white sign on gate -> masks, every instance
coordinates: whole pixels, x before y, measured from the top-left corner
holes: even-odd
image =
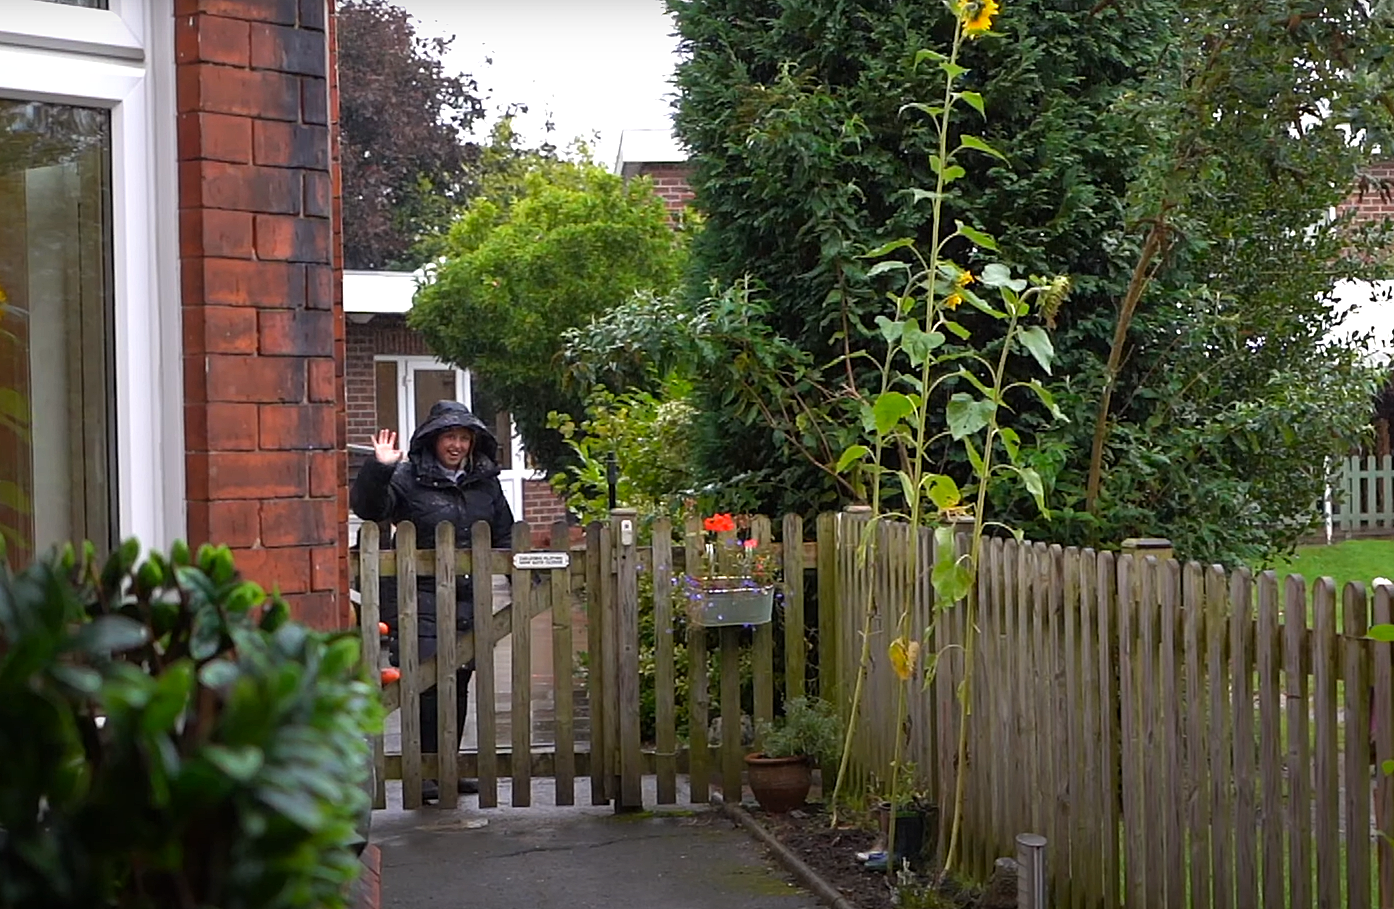
[[[540,551],[515,553],[512,558],[513,568],[521,570],[547,570],[568,568],[570,564],[570,554],[566,552],[551,552]]]

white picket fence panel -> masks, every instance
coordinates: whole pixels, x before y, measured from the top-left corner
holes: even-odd
[[[1394,535],[1394,457],[1387,455],[1381,457],[1373,456],[1346,457],[1328,494],[1328,537],[1335,536],[1341,537]]]

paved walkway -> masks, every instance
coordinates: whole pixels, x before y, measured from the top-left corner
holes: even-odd
[[[454,811],[432,807],[411,811],[390,809],[373,813],[372,841],[381,851],[381,909],[628,909],[814,909],[820,904],[774,867],[750,836],[709,807],[672,806],[641,814],[617,816],[607,807],[556,807],[549,805],[551,780],[534,784],[534,808],[479,810],[473,797],[462,797],[462,807]],[[389,793],[389,805],[400,804],[396,793]]]

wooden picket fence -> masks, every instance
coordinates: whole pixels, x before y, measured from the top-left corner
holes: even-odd
[[[977,587],[966,603],[936,603],[929,580],[935,555],[932,531],[847,513],[819,515],[812,543],[797,516],[785,516],[777,542],[767,518],[752,518],[752,534],[772,546],[784,576],[780,622],[688,635],[690,737],[680,744],[676,733],[674,615],[683,606],[671,580],[701,556],[701,525],[689,521],[678,545],[668,520],[654,522],[651,545],[636,545],[632,514],[617,512],[610,523],[589,526],[568,567],[546,570],[539,584],[476,525],[471,551],[456,551],[450,526],[438,527],[435,550],[417,551],[412,526],[399,524],[395,551],[379,551],[376,528],[366,524],[353,562],[368,660],[379,660],[377,578],[398,575],[402,680],[382,691],[389,709],[403,707],[401,755],[377,754],[379,807],[386,805],[385,779],[403,779],[403,806],[417,807],[422,776],[440,780],[443,806],[455,805],[455,776],[477,775],[480,807],[495,807],[506,776],[513,806],[530,805],[534,776],[554,779],[556,804],[573,804],[577,779],[588,779],[591,804],[644,805],[643,777],[653,775],[658,805],[678,802],[685,773],[691,803],[742,790],[741,713],[772,718],[777,695],[820,694],[848,712],[865,640],[868,665],[851,763],[850,792],[873,792],[892,759],[899,680],[887,657],[899,603],[910,602],[912,633],[923,638],[921,675],[908,687],[906,753],[941,806],[938,850],[945,851],[957,773],[967,774],[962,873],[982,881],[1023,831],[1047,836],[1052,907],[1240,909],[1247,906],[1394,908],[1394,787],[1377,766],[1394,755],[1394,654],[1365,636],[1370,622],[1391,622],[1391,588],[1350,585],[1339,599],[1329,580],[1307,583],[1175,561],[1164,541],[1131,541],[1120,555],[997,538],[984,543]],[[569,685],[557,688],[555,744],[539,747],[530,740],[530,618],[552,615],[554,679],[572,678],[571,613],[579,604],[586,614],[588,741],[574,735]],[[512,604],[497,612],[477,607],[474,632],[442,639],[436,660],[418,661],[414,652],[416,576],[430,575],[451,591],[456,573],[472,574],[477,604],[491,603],[490,576],[472,569],[485,565],[512,578]],[[416,705],[425,686],[440,685],[441,741],[454,741],[453,672],[440,672],[475,658],[477,750],[444,762],[421,752]],[[655,741],[641,742],[638,681],[638,576],[652,573],[656,638]],[[513,668],[511,741],[496,742],[492,659],[496,643],[510,637]],[[966,764],[956,761],[968,621],[977,627]],[[740,665],[749,648],[754,697],[742,705]],[[453,627],[453,596],[438,596],[439,628]],[[818,608],[815,622],[805,616],[805,582],[811,570]],[[532,531],[520,523],[513,533],[514,553],[530,549]],[[707,678],[709,643],[718,650],[721,685]],[[720,714],[721,745],[707,742],[708,720]],[[775,632],[783,634],[784,671],[775,675]],[[911,532],[920,533],[918,563],[911,564]]]
[[[1332,490],[1331,518],[1334,534],[1342,538],[1361,536],[1394,536],[1394,457],[1385,455],[1381,457],[1352,456],[1345,459]]]
[[[707,803],[713,784],[739,793],[743,769],[741,712],[757,720],[773,718],[777,682],[787,697],[804,693],[809,631],[804,622],[803,571],[835,551],[831,537],[806,545],[800,517],[785,516],[777,540],[768,517],[751,517],[751,533],[784,575],[780,611],[786,658],[781,679],[774,673],[774,623],[712,631],[721,669],[720,693],[708,690],[708,633],[688,634],[690,737],[681,745],[676,734],[674,616],[683,596],[671,583],[686,565],[698,563],[703,544],[700,520],[687,521],[681,546],[674,546],[672,521],[660,519],[652,526],[652,545],[639,547],[633,512],[616,511],[611,523],[587,526],[584,545],[560,548],[571,558],[568,567],[541,570],[515,567],[514,554],[531,551],[532,529],[522,521],[514,526],[511,550],[492,550],[488,525],[473,526],[471,550],[456,550],[452,525],[436,527],[434,549],[417,549],[415,528],[408,522],[396,526],[395,551],[381,551],[378,527],[364,524],[351,563],[352,584],[359,592],[363,649],[368,665],[381,665],[379,578],[397,576],[401,680],[383,686],[382,697],[389,712],[401,709],[401,753],[386,755],[381,735],[375,741],[376,807],[386,807],[386,781],[401,779],[403,807],[420,807],[422,778],[439,781],[442,806],[456,806],[456,779],[463,774],[478,777],[480,807],[497,807],[501,777],[511,777],[511,805],[530,806],[533,776],[554,779],[556,805],[573,805],[576,779],[588,777],[591,804],[631,808],[643,805],[642,776],[655,775],[657,804],[677,802],[679,773],[686,773],[691,802]],[[420,692],[437,685],[440,742],[456,742],[454,667],[475,660],[477,750],[462,752],[455,763],[421,751]],[[531,619],[546,612],[552,617],[555,734],[551,745],[535,746],[531,736]],[[441,633],[435,658],[417,659],[417,577],[435,577],[438,629],[454,629],[456,574],[471,576],[476,606],[473,631],[457,636]],[[652,573],[655,632],[655,742],[641,742],[638,649],[638,575]],[[590,733],[586,742],[574,735],[572,610],[579,602],[585,609],[587,666],[584,674]],[[498,742],[494,671],[495,645],[511,638],[511,741]],[[492,574],[510,577],[512,604],[492,613]],[[747,647],[751,652],[753,703],[741,705],[741,656]],[[721,715],[720,747],[707,744],[709,719]],[[551,528],[552,541],[569,540],[569,527],[560,523]],[[489,565],[489,572],[474,572],[474,565]]]
[[[867,690],[853,763],[863,783],[886,767],[892,750],[897,679],[886,655],[900,596],[909,593],[915,630],[931,629],[923,652],[939,655],[932,678],[910,686],[908,754],[942,804],[939,852],[944,851],[957,772],[967,773],[963,871],[983,881],[998,856],[1014,854],[1014,835],[1029,831],[1047,836],[1052,907],[1354,907],[1394,907],[1394,785],[1376,768],[1394,754],[1392,647],[1366,639],[1368,623],[1391,621],[1391,589],[1381,584],[1370,603],[1363,586],[1348,585],[1339,604],[1331,582],[1290,577],[1281,591],[1274,576],[1176,562],[1163,541],[1134,541],[1121,555],[996,539],[984,544],[976,592],[968,604],[936,604],[926,582],[933,557],[932,532],[921,530],[920,565],[908,571],[909,527],[882,523],[864,562],[855,552],[867,518],[837,515],[838,675],[845,690],[860,654],[861,618],[873,602]],[[971,618],[977,628],[966,766],[955,763],[966,624]]]

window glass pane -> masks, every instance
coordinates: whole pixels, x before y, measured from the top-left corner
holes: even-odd
[[[5,538],[10,564],[18,566],[57,543],[90,539],[103,551],[112,544],[115,525],[114,399],[111,265],[110,112],[55,104],[0,100],[0,534]]]
[[[425,422],[432,406],[440,400],[457,400],[456,387],[456,371],[452,369],[416,369],[414,373],[414,399],[413,403],[415,422],[414,426],[418,427]]]
[[[403,435],[398,406],[398,372],[397,363],[393,361],[378,361],[375,365],[375,401],[377,428],[396,431],[399,436]],[[406,439],[399,439],[400,445],[405,447]]]

